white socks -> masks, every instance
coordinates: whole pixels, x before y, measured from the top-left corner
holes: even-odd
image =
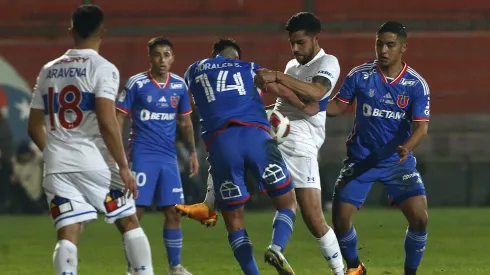
[[[53,256],[53,261],[55,269],[57,275],[77,275],[78,258],[77,251],[77,246],[71,242],[67,240],[59,240],[56,245]]]
[[[213,182],[211,174],[209,172],[207,182],[207,191],[205,199],[204,203],[205,202],[211,209],[215,209],[215,199]]]
[[[317,239],[317,241],[321,251],[328,263],[329,267],[333,270],[334,274],[344,274],[344,266],[342,257],[339,244],[335,234],[332,228],[329,228],[326,234],[322,237]]]
[[[131,267],[132,274],[137,275],[154,275],[152,263],[152,259],[150,245],[148,240],[142,228],[137,228],[127,232],[123,234],[123,239],[124,247],[128,262]]]

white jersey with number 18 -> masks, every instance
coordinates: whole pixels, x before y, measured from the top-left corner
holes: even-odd
[[[44,110],[47,142],[43,152],[46,169],[46,174],[88,171],[104,169],[115,164],[107,149],[100,133],[95,111],[95,99],[99,97],[115,101],[119,87],[119,72],[114,65],[98,54],[95,50],[87,49],[70,49],[62,56],[46,64],[40,71],[35,88],[31,104],[32,109]]]

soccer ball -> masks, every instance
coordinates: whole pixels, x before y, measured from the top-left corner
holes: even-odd
[[[267,110],[266,112],[268,120],[271,126],[271,129],[270,134],[272,138],[276,140],[279,144],[283,142],[290,132],[290,122],[288,118],[277,110]]]

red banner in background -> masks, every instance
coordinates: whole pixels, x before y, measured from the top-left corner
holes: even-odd
[[[412,33],[409,38],[408,50],[405,57],[406,62],[427,80],[431,90],[432,113],[489,113],[490,89],[484,85],[490,76],[490,54],[485,46],[490,44],[490,32],[448,32],[446,33]],[[59,40],[27,39],[0,42],[0,53],[30,85],[33,85],[40,68],[47,62],[61,55],[70,45],[70,39]],[[279,70],[283,70],[291,55],[286,33],[241,33],[227,35],[235,38],[241,45],[244,51],[244,59],[256,62],[264,67]],[[347,33],[345,34],[323,34],[320,42],[325,51],[338,57],[341,67],[341,79],[355,66],[374,58],[374,35],[363,33]],[[120,69],[122,80],[148,68],[146,45],[150,37],[124,37],[122,38],[109,38],[104,41],[100,52]],[[181,75],[191,63],[210,55],[212,42],[223,35],[211,34],[191,35],[174,35],[170,36],[175,45],[176,59],[172,71]],[[340,80],[335,89],[341,86]]]

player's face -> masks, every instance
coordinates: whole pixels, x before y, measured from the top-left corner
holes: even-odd
[[[161,75],[165,75],[169,71],[171,66],[174,61],[174,57],[172,49],[167,45],[157,45],[150,51],[149,56],[151,67],[152,73]]]
[[[318,44],[318,36],[309,34],[304,31],[298,31],[289,34],[290,45],[293,54],[296,60],[301,64],[306,64],[314,58],[315,49]]]
[[[384,32],[386,33],[381,33],[377,35],[376,44],[375,49],[376,47],[376,54],[377,60],[379,65],[383,67],[389,67],[401,62],[402,56],[406,49],[406,45],[396,34],[389,32]]]

